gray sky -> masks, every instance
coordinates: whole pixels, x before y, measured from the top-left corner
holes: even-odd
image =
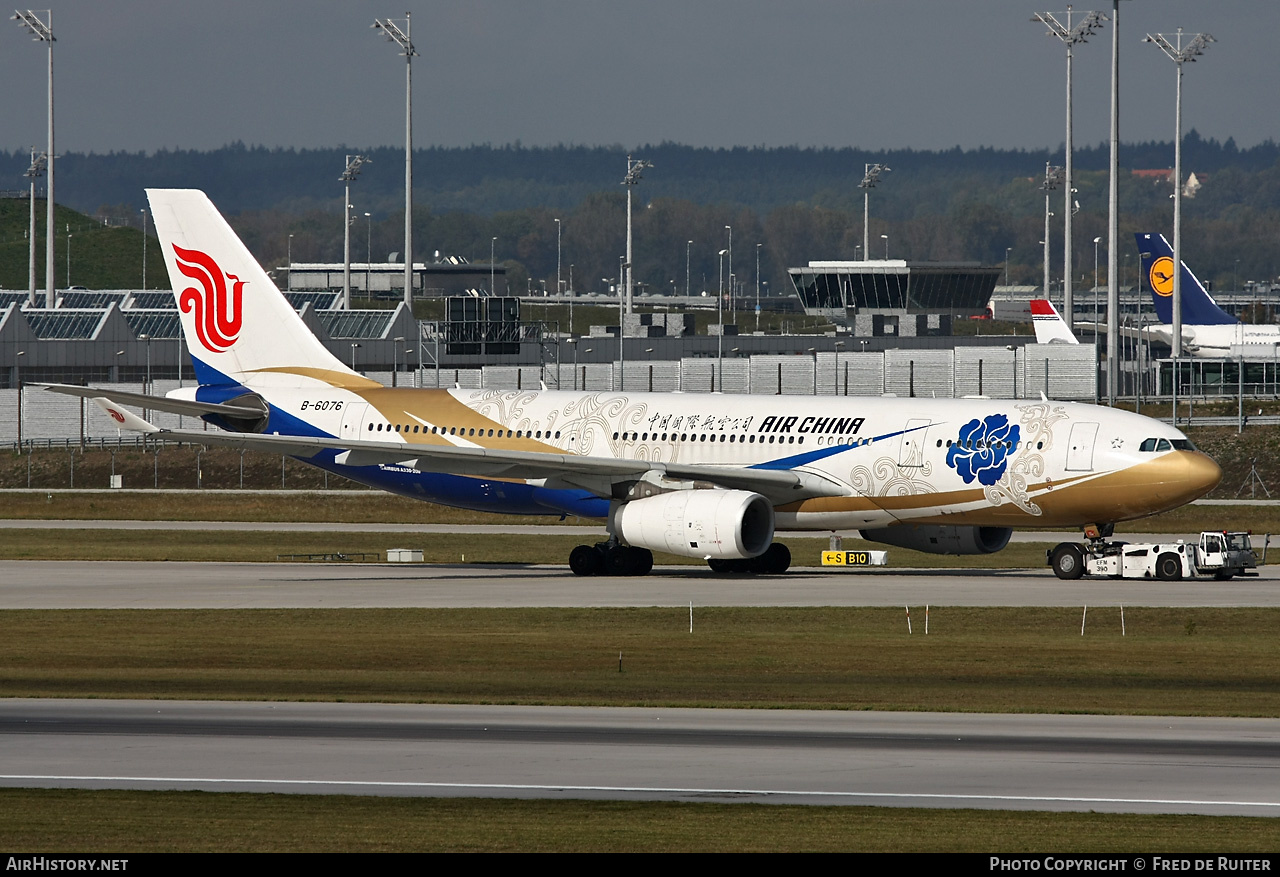
[[[1066,8],[1018,0],[787,0],[647,0],[458,0],[451,2],[228,0],[206,3],[147,0],[58,0],[53,10],[58,152],[217,147],[230,142],[293,147],[401,145],[403,141],[404,61],[370,26],[374,18],[413,12],[415,144],[635,145],[671,141],[697,146],[784,145],[914,149],[1057,146],[1065,139],[1065,48],[1030,16]],[[1206,31],[1219,39],[1184,76],[1184,128],[1247,146],[1280,137],[1280,2],[1270,0],[1127,0],[1121,4],[1122,136],[1125,142],[1173,137],[1175,66],[1154,46],[1140,42],[1147,32]],[[0,148],[45,144],[45,51],[12,20],[0,27]],[[1075,143],[1094,145],[1107,137],[1111,25],[1075,52]],[[1110,0],[1076,6],[1110,11]]]

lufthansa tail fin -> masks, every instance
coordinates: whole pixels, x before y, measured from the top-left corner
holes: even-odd
[[[1143,271],[1159,320],[1165,324],[1172,324],[1172,300],[1174,284],[1174,251],[1161,233],[1135,233]],[[1184,261],[1181,266],[1182,318],[1183,325],[1236,325],[1239,321],[1219,307]]]
[[[378,386],[345,366],[315,337],[202,190],[148,189],[147,193],[172,287],[178,304],[183,331],[200,384],[240,384],[257,387]]]
[[[1037,343],[1043,344],[1054,343],[1079,344],[1078,340],[1072,333],[1051,302],[1045,299],[1035,299],[1030,302],[1030,306]]]

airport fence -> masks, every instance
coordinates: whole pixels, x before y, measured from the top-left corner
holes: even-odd
[[[882,351],[814,351],[806,355],[770,355],[738,356],[731,338],[726,338],[724,356],[600,363],[559,362],[538,366],[489,366],[467,369],[427,369],[398,373],[398,384],[408,386],[519,391],[545,388],[582,391],[668,392],[773,395],[877,396],[936,398],[971,396],[1034,398],[1041,394],[1060,400],[1095,401],[1097,390],[1095,352],[1091,346],[1035,345],[1013,348],[972,347]],[[124,438],[114,421],[89,400],[52,393],[34,385],[0,390],[0,446],[32,440],[82,441]],[[199,418],[147,410],[146,417],[161,428],[209,429]],[[182,385],[177,379],[111,384],[122,391],[162,395]],[[390,385],[391,372],[370,372],[368,377]],[[589,338],[578,345],[589,351]]]
[[[128,437],[87,439],[83,444],[77,439],[36,439],[10,444],[0,456],[0,488],[8,490],[231,490],[340,491],[362,490],[366,487],[281,454]]]

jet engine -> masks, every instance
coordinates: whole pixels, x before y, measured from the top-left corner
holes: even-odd
[[[739,559],[755,557],[766,551],[773,540],[775,520],[772,505],[760,494],[745,491],[716,489],[691,489],[667,492],[617,505],[611,510],[612,530],[624,544],[682,556],[709,559]]]
[[[1006,547],[1012,535],[1012,528],[944,525],[904,525],[861,531],[862,537],[867,540],[935,554],[964,555],[988,554],[998,552]]]

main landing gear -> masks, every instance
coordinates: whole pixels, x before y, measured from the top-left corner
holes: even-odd
[[[569,559],[570,568],[575,575],[584,576],[610,575],[615,576],[642,576],[649,573],[653,565],[653,554],[647,549],[622,545],[614,539],[592,545],[579,545],[572,550]]]
[[[790,550],[782,543],[774,542],[760,555],[754,558],[734,559],[710,559],[708,563],[712,571],[718,573],[757,574],[781,574],[787,570],[791,562]]]
[[[612,539],[592,545],[579,545],[572,550],[569,559],[570,570],[577,576],[644,576],[652,570],[654,555],[647,549],[623,545]],[[762,554],[754,558],[736,559],[713,559],[707,562],[713,572],[727,574],[781,574],[787,570],[791,562],[791,553],[785,545],[775,542]]]

